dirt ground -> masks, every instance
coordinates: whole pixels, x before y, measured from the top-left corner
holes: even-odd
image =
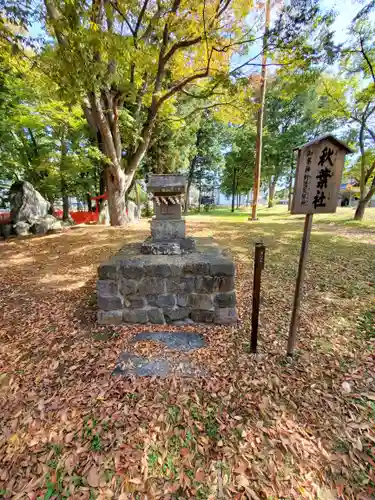
[[[183,329],[203,333],[208,347],[189,354],[191,360],[210,374],[205,379],[119,379],[111,376],[115,363],[134,331],[179,329],[171,326],[151,325],[100,327],[95,322],[95,286],[97,266],[129,241],[143,240],[149,231],[146,221],[128,228],[77,227],[60,234],[0,242],[0,307],[2,319],[0,329],[0,497],[16,499],[59,498],[87,499],[220,498],[283,499],[306,498],[375,498],[375,414],[374,297],[375,227],[372,223],[348,225],[340,214],[334,219],[317,218],[313,228],[296,355],[288,360],[285,353],[303,223],[303,217],[292,217],[280,210],[261,210],[258,223],[248,222],[245,214],[192,216],[188,218],[188,233],[196,235],[212,235],[224,246],[229,248],[237,261],[238,326],[193,325]],[[262,238],[267,248],[263,277],[259,353],[256,358],[249,354],[252,274],[254,243]],[[144,356],[154,356],[162,347],[146,343],[136,348]]]

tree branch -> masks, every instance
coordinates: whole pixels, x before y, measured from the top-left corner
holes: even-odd
[[[137,38],[138,32],[144,15],[148,4],[149,0],[144,0],[144,2],[139,15],[137,21],[134,31],[134,37]]]
[[[150,34],[154,23],[156,21],[160,18],[162,13],[162,9],[158,1],[158,7],[156,12],[152,18],[151,19],[145,31],[141,37],[140,36],[141,39],[146,40]]]
[[[364,202],[366,203],[370,201],[372,197],[375,193],[375,177],[374,177],[369,190],[367,194],[364,198]]]
[[[368,65],[372,76],[373,82],[375,85],[375,74],[374,69],[370,60],[365,50],[362,37],[360,37],[361,52]]]
[[[69,45],[66,38],[56,26],[56,25],[61,18],[61,15],[54,3],[53,0],[45,0],[45,4],[47,12],[47,14],[50,19],[54,32],[59,44],[65,48]]]
[[[165,63],[173,56],[176,51],[182,48],[186,48],[196,44],[202,40],[202,36],[199,36],[195,38],[194,39],[181,41],[173,45],[170,50],[166,53],[164,57],[164,61]]]
[[[370,168],[368,170],[365,177],[365,183],[366,185],[371,176],[375,171],[375,161],[374,161]]]
[[[229,6],[232,0],[226,0],[224,3],[224,4],[220,10],[220,4],[222,3],[220,0],[218,7],[219,7],[219,11],[218,9],[216,17],[218,19],[226,10]]]
[[[129,21],[126,16],[121,10],[118,5],[116,0],[115,0],[110,1],[110,2],[115,11],[120,15],[126,24],[134,39],[135,33],[135,32]]]
[[[168,118],[162,121],[185,121],[198,112],[207,110],[222,106],[229,106],[239,111],[243,111],[241,108],[234,104],[235,100],[231,102],[221,102],[215,103],[211,105],[203,107],[199,107],[195,109],[186,115],[182,117],[178,118]]]
[[[209,73],[209,69],[207,68],[204,72],[198,73],[185,78],[175,85],[169,89],[169,91],[164,94],[158,101],[157,106],[159,108],[163,102],[167,100],[173,95],[180,90],[184,88],[187,84],[192,82],[193,81],[198,79],[207,77]]]

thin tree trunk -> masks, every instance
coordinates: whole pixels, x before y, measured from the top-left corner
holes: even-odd
[[[355,220],[362,220],[364,215],[365,209],[368,204],[371,200],[375,193],[375,177],[374,177],[369,190],[365,197],[364,198],[359,200],[358,203],[354,217]]]
[[[63,221],[69,220],[69,198],[67,190],[67,185],[65,177],[65,164],[67,152],[67,146],[66,142],[63,131],[61,139],[61,147],[60,170],[60,184],[61,192],[63,203]]]
[[[191,162],[189,169],[187,185],[185,203],[184,208],[184,212],[185,216],[188,212],[189,204],[189,195],[192,182],[194,177],[196,161],[197,161],[197,156],[194,156],[194,157]]]
[[[354,217],[354,220],[362,220],[364,215],[366,206],[368,202],[366,194],[366,169],[365,158],[364,135],[365,119],[363,116],[360,130],[359,135],[359,140],[361,155],[360,178],[360,198],[358,202]]]
[[[288,211],[291,211],[292,205],[292,198],[293,192],[292,194],[293,188],[293,175],[295,156],[295,150],[293,150],[291,158],[291,163],[289,179],[288,194]]]
[[[190,195],[191,181],[189,177],[187,184],[187,186],[185,196],[184,213],[184,215],[186,215],[188,214],[189,204],[189,197]]]
[[[366,174],[366,170],[365,166],[366,166],[365,158],[364,135],[365,118],[363,116],[359,135],[359,140],[361,155],[360,178],[360,200],[364,200],[366,193],[365,194],[366,187],[366,179],[365,181]]]
[[[201,207],[201,197],[202,183],[200,179],[199,189],[199,193],[198,206],[198,213],[200,213]]]
[[[233,167],[233,171],[232,188],[232,205],[231,212],[234,212],[235,210],[235,204],[236,186],[236,169],[237,168]]]
[[[256,149],[255,169],[254,178],[253,198],[252,215],[251,220],[257,220],[257,207],[260,189],[261,175],[262,146],[263,132],[263,123],[266,91],[267,69],[267,42],[270,20],[270,10],[271,12],[270,0],[266,0],[265,13],[265,30],[263,38],[263,49],[262,62],[261,77],[260,100],[260,104],[257,117],[257,126]]]
[[[268,208],[272,208],[274,204],[274,197],[276,185],[276,181],[271,179],[269,183],[269,189],[268,204]]]
[[[88,211],[92,211],[92,204],[91,195],[88,193],[86,196],[87,205],[88,207]]]

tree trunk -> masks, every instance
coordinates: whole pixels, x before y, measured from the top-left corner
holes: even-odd
[[[269,187],[268,204],[268,208],[272,208],[274,204],[274,197],[276,185],[276,181],[275,181],[271,179],[269,183]]]
[[[199,186],[199,191],[198,206],[198,213],[200,213],[201,207],[201,195],[202,185],[201,180]]]
[[[365,209],[366,207],[370,202],[375,193],[375,177],[374,177],[368,192],[365,196],[358,201],[358,203],[354,217],[354,220],[362,220],[364,215]]]
[[[362,220],[364,215],[366,206],[368,202],[369,201],[363,200],[359,200],[357,206],[354,217],[354,220]]]
[[[66,141],[64,136],[64,132],[62,132],[61,139],[61,147],[60,170],[60,184],[61,192],[63,203],[63,221],[69,220],[69,199],[66,180],[64,171],[65,169],[65,163],[67,152],[67,146]]]
[[[260,99],[260,103],[257,118],[256,154],[254,178],[253,199],[252,213],[251,220],[257,220],[257,207],[260,189],[261,175],[262,146],[263,132],[263,123],[266,91],[267,71],[267,51],[268,35],[270,20],[270,15],[271,5],[270,0],[266,0],[265,11],[265,29],[263,39],[263,50],[262,61],[261,78]]]
[[[240,199],[240,195],[241,194],[237,193],[237,199],[236,208],[239,209],[240,205],[240,201],[239,197]]]
[[[49,214],[54,216],[55,214],[54,199],[50,197],[49,196],[48,200],[50,204],[49,207],[48,212]]]
[[[288,211],[291,211],[292,206],[293,186],[293,174],[294,168],[295,154],[296,150],[293,150],[292,152],[291,161],[291,165],[289,178],[288,195]]]
[[[108,197],[108,207],[111,224],[113,226],[123,225],[127,222],[126,211],[126,205],[125,196],[127,189],[125,181],[125,173],[119,168],[113,168],[112,166],[105,169],[106,182]]]
[[[86,196],[87,205],[88,207],[88,211],[92,212],[92,204],[91,195],[88,193]]]
[[[236,186],[236,169],[234,166],[233,171],[232,188],[232,205],[231,212],[234,212],[235,210],[235,204]]]
[[[365,157],[364,134],[365,120],[363,116],[360,130],[359,135],[359,140],[361,155],[360,178],[360,200],[364,200],[366,193],[365,194],[366,187],[366,183],[365,176],[366,178]],[[361,219],[363,217],[363,213],[362,215]]]
[[[69,196],[65,194],[64,196],[63,194],[63,219],[64,221],[68,221],[69,219]]]
[[[189,204],[189,199],[191,184],[192,180],[191,182],[190,176],[188,179],[186,191],[185,196],[184,213],[184,215],[186,215],[188,214]]]

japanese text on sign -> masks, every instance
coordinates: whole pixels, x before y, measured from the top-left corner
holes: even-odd
[[[297,214],[336,212],[339,189],[346,150],[332,142],[328,137],[317,142],[308,144],[299,150],[292,213]]]

